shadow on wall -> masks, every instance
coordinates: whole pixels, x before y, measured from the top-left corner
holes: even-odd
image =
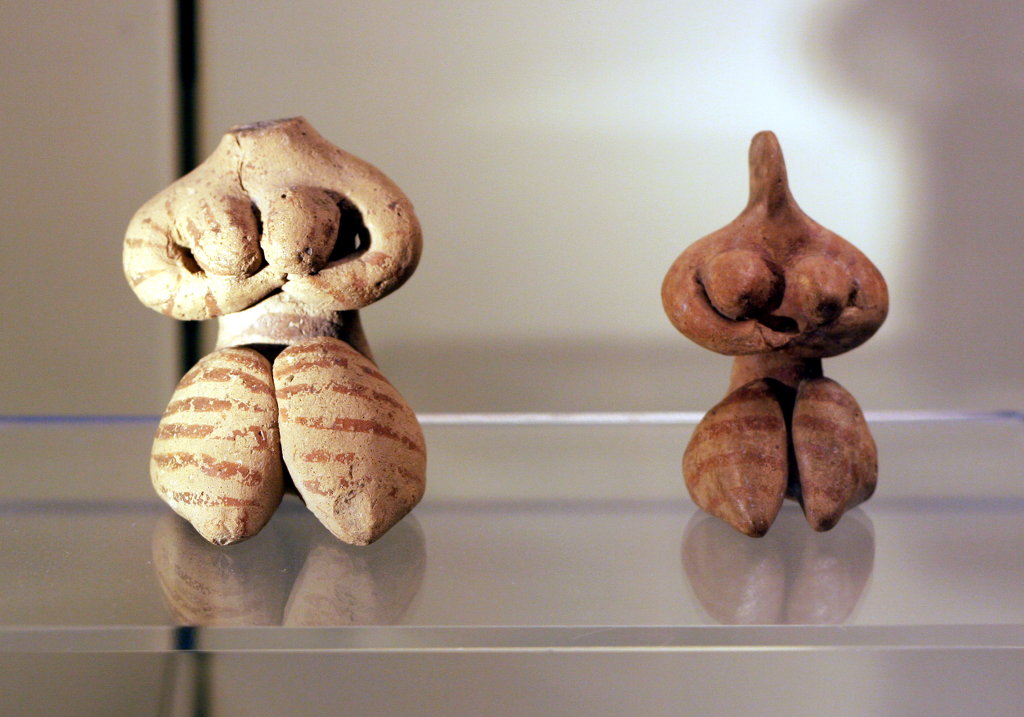
[[[912,334],[905,337],[908,346],[915,346],[934,394],[962,397],[965,407],[978,405],[1020,407],[1024,401],[1024,369],[1019,358],[1022,347],[1019,312],[1024,304],[1024,218],[1020,209],[1024,184],[1024,53],[1020,52],[1024,29],[1024,12],[1018,0],[1002,0],[981,4],[944,1],[925,3],[910,0],[875,0],[850,4],[826,18],[820,36],[827,63],[838,70],[843,80],[886,110],[899,114],[916,139],[924,184],[916,193],[922,204],[917,214],[924,219],[909,241],[919,252],[914,258],[914,296],[893,296],[914,317]]]
[[[906,209],[919,220],[901,240],[909,243],[907,281],[891,287],[893,309],[910,318],[900,336],[875,341],[826,363],[825,372],[844,383],[867,409],[1000,409],[1024,407],[1024,348],[1018,313],[1024,305],[1024,218],[1020,209],[1024,182],[1024,54],[1020,50],[1024,16],[1018,0],[998,0],[980,5],[942,0],[923,4],[910,0],[862,0],[843,4],[823,3],[826,9],[810,18],[805,34],[812,40],[810,64],[823,68],[838,93],[860,95],[849,104],[859,110],[865,99],[879,110],[869,121],[890,118],[895,132],[909,136],[917,166],[906,168],[919,182]],[[730,361],[695,348],[668,327],[654,292],[674,253],[662,265],[650,270],[652,292],[641,300],[642,311],[660,315],[665,337],[639,346],[621,335],[599,340],[569,336],[464,346],[396,343],[377,352],[395,382],[418,410],[704,410],[724,395]],[[701,235],[681,236],[676,252]],[[444,367],[424,379],[423,366]],[[715,152],[692,152],[685,155],[716,157]]]

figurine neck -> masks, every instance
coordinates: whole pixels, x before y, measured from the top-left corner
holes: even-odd
[[[358,311],[319,310],[298,302],[283,293],[277,293],[245,310],[220,316],[217,349],[234,346],[268,345],[273,346],[286,346],[295,344],[307,339],[328,336],[342,340],[364,355],[372,360],[370,349],[362,329]]]
[[[776,380],[795,389],[800,381],[809,378],[819,378],[823,376],[821,358],[800,358],[781,353],[773,352],[769,353],[746,355],[736,357],[733,364],[729,389],[730,392],[751,381],[767,378]]]

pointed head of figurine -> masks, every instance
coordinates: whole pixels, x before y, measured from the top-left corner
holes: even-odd
[[[804,358],[834,356],[858,346],[874,334],[884,320],[889,305],[886,284],[878,269],[852,244],[813,221],[798,207],[789,189],[785,164],[778,141],[772,132],[762,132],[754,136],[750,149],[750,196],[747,206],[733,222],[689,246],[670,267],[662,286],[663,305],[672,323],[687,337],[706,348],[731,356],[778,352]]]

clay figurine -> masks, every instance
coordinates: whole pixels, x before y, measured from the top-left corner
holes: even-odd
[[[706,414],[696,428],[683,457],[684,480],[693,499],[703,509],[750,536],[764,536],[787,497],[799,502],[811,527],[822,532],[833,527],[845,511],[872,496],[877,480],[877,449],[855,398],[836,382],[823,376],[821,359],[843,353],[865,342],[881,325],[889,308],[886,284],[876,267],[854,246],[812,220],[799,209],[790,192],[782,153],[774,133],[760,132],[750,146],[750,196],[747,206],[733,222],[689,246],[670,267],[662,286],[663,305],[673,325],[690,339],[710,350],[735,357],[727,396]]]
[[[142,205],[129,224],[124,244],[124,270],[129,283],[143,304],[180,320],[220,317],[217,346],[181,379],[157,428],[149,468],[156,492],[210,542],[223,546],[252,537],[265,525],[291,486],[329,531],[346,543],[368,545],[416,506],[425,489],[425,442],[415,414],[375,366],[356,311],[400,287],[415,269],[421,252],[421,230],[408,198],[376,168],[328,143],[303,117],[233,127],[205,162]]]

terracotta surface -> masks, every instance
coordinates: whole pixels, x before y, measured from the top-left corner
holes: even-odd
[[[273,363],[283,457],[300,495],[326,528],[343,541],[353,544],[369,544],[409,512],[423,496],[426,456],[423,434],[415,415],[372,362],[340,340],[324,336],[287,347]]]
[[[798,207],[789,189],[784,160],[775,135],[765,131],[754,136],[750,149],[750,199],[735,221],[690,245],[670,267],[662,287],[663,305],[671,321],[681,332],[705,348],[735,357],[728,396],[707,414],[695,431],[684,457],[684,478],[692,497],[701,507],[749,535],[760,536],[768,530],[785,496],[800,501],[811,527],[821,531],[833,527],[845,510],[870,497],[877,479],[877,454],[865,420],[854,398],[835,382],[822,377],[821,359],[848,351],[866,341],[882,325],[888,309],[887,287],[877,268],[850,243],[813,221]]]
[[[131,220],[124,243],[124,269],[130,285],[144,304],[177,319],[221,318],[217,348],[182,379],[159,425],[150,466],[153,482],[160,496],[212,543],[224,545],[252,537],[268,521],[290,480],[330,532],[347,542],[364,545],[377,539],[419,502],[425,486],[425,445],[415,414],[375,366],[356,311],[398,288],[416,268],[421,250],[421,231],[409,200],[381,171],[329,144],[302,117],[234,127],[205,162],[146,203]]]

